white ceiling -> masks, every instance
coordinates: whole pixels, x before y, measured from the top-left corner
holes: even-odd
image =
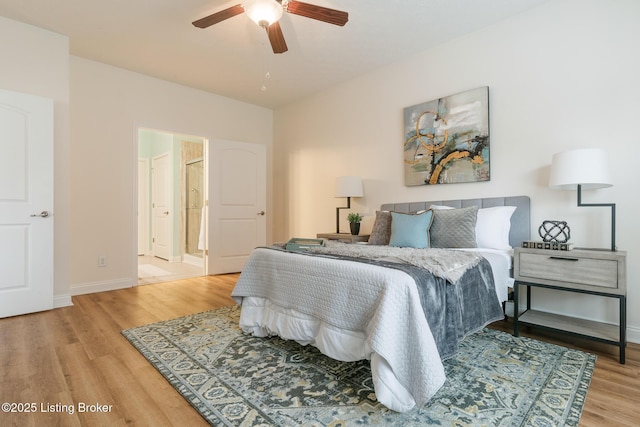
[[[69,36],[71,54],[265,107],[275,108],[447,41],[475,31],[550,0],[305,0],[306,2],[349,12],[349,23],[341,27],[286,13],[280,21],[289,51],[278,55],[272,53],[265,31],[242,14],[203,30],[193,26],[191,22],[242,2],[242,0],[0,0],[0,15]],[[267,81],[263,77],[268,70],[270,77]],[[260,90],[264,82],[267,87],[266,91]]]

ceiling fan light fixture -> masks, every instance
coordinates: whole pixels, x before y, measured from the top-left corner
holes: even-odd
[[[243,5],[245,12],[253,22],[262,27],[267,27],[276,22],[283,16],[283,7],[275,0],[248,0]]]

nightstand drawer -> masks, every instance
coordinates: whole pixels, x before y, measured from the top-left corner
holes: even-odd
[[[570,283],[616,289],[619,287],[618,278],[618,262],[613,259],[603,259],[585,258],[571,255],[571,251],[549,254],[519,253],[519,280],[545,279],[559,282]]]

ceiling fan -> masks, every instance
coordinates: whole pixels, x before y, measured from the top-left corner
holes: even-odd
[[[251,20],[266,30],[274,53],[283,53],[288,50],[281,27],[278,21],[285,12],[344,27],[348,20],[348,13],[341,11],[298,1],[290,0],[247,0],[243,4],[239,4],[205,17],[193,22],[193,25],[199,28],[206,28],[242,13],[245,12]]]

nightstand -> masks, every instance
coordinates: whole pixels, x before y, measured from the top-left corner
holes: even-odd
[[[320,238],[330,240],[337,240],[343,242],[350,243],[367,242],[370,236],[371,235],[353,235],[349,233],[318,233],[316,238]]]
[[[583,249],[563,251],[522,248],[516,248],[514,252],[514,336],[518,336],[519,326],[524,325],[562,332],[618,346],[621,364],[625,364],[626,328],[626,251],[615,252]],[[592,295],[600,297],[615,298],[619,300],[619,324],[617,325],[570,317],[531,309],[531,287],[538,287],[567,292],[573,292]],[[520,285],[526,286],[527,294],[526,310],[518,314],[518,299]]]

